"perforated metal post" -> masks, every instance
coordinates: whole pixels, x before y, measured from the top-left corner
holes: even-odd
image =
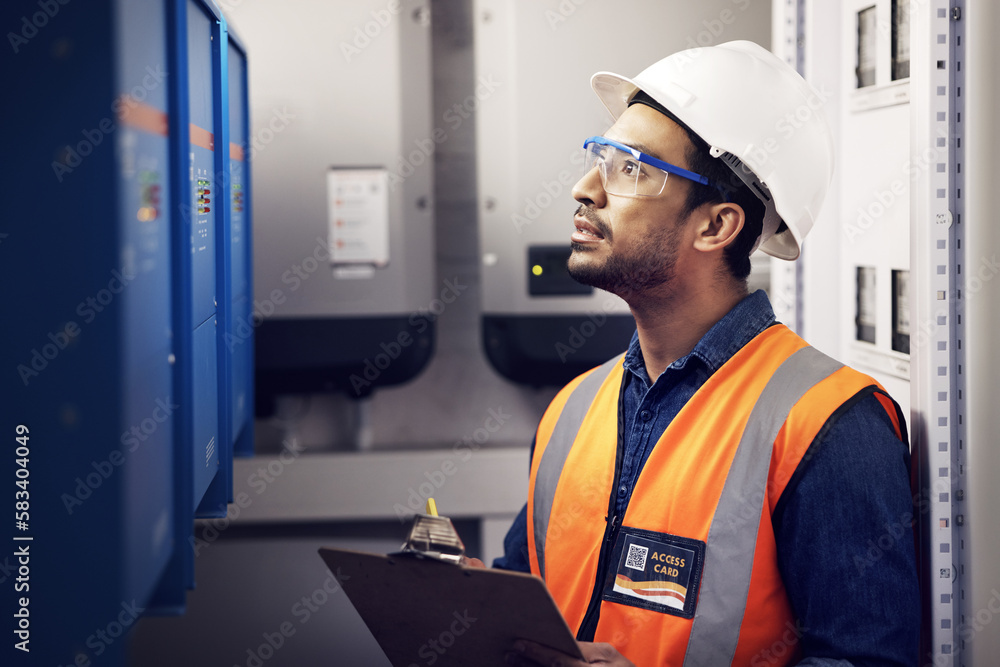
[[[964,520],[954,533],[960,549],[959,626],[960,664],[974,666],[995,665],[1000,651],[1000,531],[997,526],[1000,489],[996,479],[1000,466],[1000,449],[997,435],[1000,430],[1000,412],[997,408],[999,358],[996,333],[1000,327],[1000,287],[998,259],[1000,240],[995,201],[1000,172],[997,163],[1000,145],[997,117],[1000,112],[1000,78],[997,71],[996,33],[1000,25],[1000,8],[994,0],[964,0],[951,6],[956,64],[957,103],[954,122],[960,143],[956,150],[955,202],[962,219],[956,224],[958,248],[955,271],[958,294],[956,307],[959,342],[959,388],[964,390],[958,401],[957,430],[961,443],[956,491],[965,494],[958,506]]]
[[[920,491],[917,503],[925,613],[921,664],[964,665],[962,654],[965,542],[965,464],[966,446],[964,430],[965,363],[963,311],[964,213],[961,193],[963,182],[963,63],[964,59],[962,5],[936,0],[913,10],[911,98],[911,155],[917,168],[911,195],[912,336],[911,362],[912,440]]]
[[[804,310],[802,302],[804,289],[803,259],[792,263],[780,260],[771,260],[771,282],[770,297],[777,318],[801,335],[804,331]],[[805,76],[806,0],[782,0],[781,6],[776,2],[773,7],[774,17],[772,24],[775,34],[774,45],[775,53],[781,57],[799,73]],[[802,248],[803,256],[807,255],[808,249]]]

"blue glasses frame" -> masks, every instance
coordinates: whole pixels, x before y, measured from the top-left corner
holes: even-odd
[[[704,185],[715,185],[706,177],[650,156],[634,148],[602,136],[592,136],[585,140],[583,147],[585,149],[594,143],[613,147],[630,154],[639,161],[667,172]]]

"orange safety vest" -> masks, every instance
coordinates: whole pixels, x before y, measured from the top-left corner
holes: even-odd
[[[528,507],[528,545],[532,573],[542,577],[570,627],[577,631],[599,613],[593,641],[610,643],[637,665],[701,666],[787,664],[797,659],[799,631],[779,572],[771,514],[813,440],[840,407],[863,392],[874,392],[888,413],[900,438],[905,438],[899,409],[874,379],[842,365],[814,349],[783,325],[774,325],[757,336],[713,374],[678,413],[658,441],[640,473],[624,516],[613,518],[618,442],[618,403],[623,374],[622,356],[573,380],[553,400],[539,424],[531,467]]]

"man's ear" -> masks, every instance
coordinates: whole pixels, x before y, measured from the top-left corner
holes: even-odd
[[[695,249],[705,252],[711,252],[723,249],[736,239],[743,227],[745,220],[745,213],[742,207],[734,203],[723,202],[707,206],[700,223],[694,245]]]

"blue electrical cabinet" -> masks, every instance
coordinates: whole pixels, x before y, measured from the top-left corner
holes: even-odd
[[[253,389],[254,330],[252,314],[252,269],[251,202],[249,198],[251,172],[249,160],[251,153],[249,111],[247,54],[243,43],[230,27],[228,49],[229,124],[230,138],[229,165],[229,204],[232,272],[231,277],[232,292],[231,325],[224,338],[226,351],[231,357],[232,401],[231,405],[233,446],[235,455],[252,456],[254,447],[253,429],[254,394]]]
[[[223,443],[218,431],[223,427],[217,407],[220,403],[219,360],[216,347],[219,322],[217,269],[224,240],[220,232],[224,226],[224,207],[219,207],[223,170],[219,168],[217,157],[227,146],[222,125],[216,92],[221,88],[221,72],[213,61],[224,51],[224,32],[220,38],[220,21],[209,13],[210,8],[195,0],[179,4],[186,9],[186,30],[177,36],[179,50],[186,49],[187,68],[177,80],[188,95],[188,117],[178,116],[178,122],[187,125],[187,142],[181,142],[181,150],[188,155],[188,160],[180,159],[175,167],[183,197],[180,202],[181,210],[190,212],[185,223],[190,225],[192,345],[188,359],[192,365],[193,388],[188,394],[194,425],[192,448],[193,504],[199,504],[219,468],[219,450]]]
[[[181,612],[194,581],[193,523],[196,516],[220,516],[231,499],[233,442],[253,444],[248,405],[252,400],[252,330],[242,346],[230,346],[226,334],[236,332],[234,311],[249,320],[250,232],[245,49],[229,45],[226,24],[215,3],[190,0],[101,0],[85,4],[15,0],[0,7],[2,25],[14,26],[2,61],[4,86],[14,103],[3,105],[2,151],[8,162],[0,200],[0,281],[8,298],[0,363],[5,370],[0,399],[0,430],[9,454],[0,465],[10,490],[9,523],[0,536],[12,546],[0,553],[0,611],[16,632],[0,651],[0,664],[125,664],[127,633],[141,614]],[[229,53],[238,53],[238,89],[230,91]],[[230,97],[241,100],[237,119],[230,116]]]
[[[0,664],[123,664],[127,631],[146,608],[176,549],[173,460],[178,399],[173,382],[173,297],[171,234],[177,211],[171,205],[169,86],[165,0],[134,2],[49,3],[9,2],[2,7],[3,25],[13,26],[17,39],[3,57],[4,103],[2,152],[7,163],[0,199],[0,279],[6,298],[2,350],[4,375],[0,417],[9,512],[0,564],[7,637],[0,652]]]
[[[213,72],[221,72],[213,101],[217,129],[225,143],[217,143],[214,158],[217,168],[212,196],[205,197],[202,189],[203,208],[213,209],[217,240],[215,258],[216,286],[215,300],[217,321],[216,332],[217,380],[217,444],[221,456],[219,469],[201,497],[196,517],[223,517],[233,497],[232,456],[237,450],[250,455],[253,450],[253,424],[251,419],[253,330],[250,308],[251,278],[249,188],[249,101],[247,95],[247,79],[246,52],[238,38],[220,21],[220,53],[213,53]],[[195,34],[205,35],[201,16],[193,23],[189,11],[189,24],[198,27],[190,31],[189,43]],[[189,62],[192,91],[197,81],[192,58]],[[200,192],[196,185],[192,197]]]
[[[221,12],[215,3],[196,0],[168,0],[166,25],[169,63],[176,74],[170,86],[172,202],[177,214],[172,231],[172,266],[176,289],[172,299],[175,357],[173,379],[179,406],[176,417],[173,467],[177,481],[173,501],[175,520],[171,530],[176,543],[185,545],[174,553],[152,602],[159,613],[182,613],[188,588],[194,587],[193,519],[197,516],[222,516],[231,495],[230,378],[229,356],[224,352],[224,333],[230,323],[230,252],[227,199],[228,144],[227,31]]]

